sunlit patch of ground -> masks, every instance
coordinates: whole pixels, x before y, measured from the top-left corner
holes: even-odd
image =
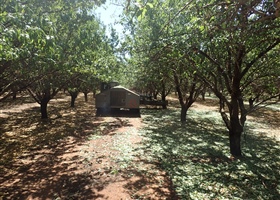
[[[142,119],[138,117],[99,117],[95,115],[94,101],[91,97],[88,102],[84,102],[83,97],[78,97],[75,108],[70,108],[70,97],[65,94],[59,94],[58,98],[51,100],[48,108],[49,120],[40,120],[39,105],[26,98],[19,98],[14,102],[7,102],[7,106],[1,107],[0,147],[0,198],[9,199],[82,199],[133,199],[137,197],[144,197],[155,199],[169,198],[174,199],[173,190],[167,175],[155,165],[146,163],[136,150],[141,143],[142,137],[139,131],[142,126]]]
[[[176,98],[169,97],[169,109],[165,110],[151,106],[142,108],[140,117],[130,116],[115,116],[97,117],[95,113],[94,100],[90,97],[88,102],[84,102],[82,94],[78,97],[75,108],[70,108],[70,97],[61,93],[58,97],[50,102],[48,109],[50,118],[46,120],[40,120],[39,105],[25,95],[14,101],[9,100],[5,105],[1,103],[0,116],[0,199],[72,199],[140,199],[178,199],[177,193],[182,199],[259,199],[273,199],[280,194],[280,170],[279,129],[280,119],[279,110],[267,108],[258,111],[249,116],[246,123],[245,132],[242,137],[242,148],[244,157],[238,160],[232,160],[229,153],[227,131],[218,112],[218,104],[216,98],[208,98],[204,101],[198,101],[189,109],[186,126],[182,126],[179,119],[180,113],[180,107]]]

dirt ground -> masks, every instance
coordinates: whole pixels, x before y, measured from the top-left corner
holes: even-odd
[[[142,120],[143,116],[132,116],[128,115],[107,117],[96,116],[92,97],[85,103],[82,94],[78,97],[75,108],[70,108],[70,98],[64,94],[60,94],[57,98],[51,101],[48,108],[49,114],[49,120],[40,120],[39,105],[26,96],[22,95],[15,101],[6,102],[5,106],[0,105],[0,196],[0,200],[9,199],[92,199],[101,200],[105,199],[114,200],[147,199],[159,200],[166,199],[174,200],[178,199],[173,189],[172,183],[156,161],[151,159],[140,151],[142,139],[141,130],[145,125]],[[275,135],[280,132],[278,123],[280,119],[278,113],[266,113],[262,116],[259,116],[260,120],[271,120],[271,124],[275,127]],[[217,110],[216,102],[209,101],[205,103],[199,102],[194,104],[193,109],[202,109]]]
[[[93,199],[100,200],[107,199],[114,200],[145,199],[177,199],[171,183],[164,171],[160,169],[155,161],[149,160],[135,150],[141,146],[142,137],[139,131],[144,125],[140,116],[105,117],[96,117],[92,97],[85,103],[82,94],[78,97],[75,108],[69,108],[70,98],[63,94],[51,101],[48,110],[50,119],[42,121],[40,117],[38,104],[34,103],[28,98],[24,96],[1,106],[0,117],[1,122],[0,135],[1,148],[0,173],[0,199]]]

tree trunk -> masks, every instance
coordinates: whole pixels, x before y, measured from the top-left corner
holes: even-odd
[[[231,105],[229,108],[230,118],[228,118],[228,116],[224,108],[225,104],[225,102],[220,97],[220,113],[225,124],[229,131],[230,151],[231,155],[235,157],[239,157],[242,156],[241,145],[241,137],[243,130],[243,126],[245,122],[246,118],[246,114],[244,110],[240,113],[239,114],[239,109],[238,105],[242,104],[243,107],[243,101],[238,104],[238,100],[236,98],[232,98]],[[240,117],[242,119],[239,119],[239,115]]]
[[[243,133],[237,130],[231,130],[229,131],[230,147],[230,151],[231,155],[235,157],[239,157],[242,156],[241,147],[241,134]]]
[[[78,95],[78,91],[68,91],[71,97],[71,100],[70,107],[75,107],[75,101]]]
[[[250,109],[253,109],[254,105],[254,103],[255,99],[251,98],[249,98],[249,105]]]
[[[49,99],[45,98],[41,100],[40,106],[41,118],[43,119],[47,119],[48,118],[47,109],[47,105],[49,101]]]
[[[182,93],[179,82],[178,76],[174,73],[174,79],[176,87],[176,90],[178,97],[181,107],[181,113],[180,120],[181,118],[181,123],[185,124],[186,122],[186,117],[188,108],[184,102],[183,94]]]
[[[165,95],[164,97],[163,95],[161,99],[163,103],[162,106],[163,109],[167,109],[167,105],[165,103],[166,99]]]
[[[238,157],[242,156],[241,149],[241,137],[243,130],[243,124],[245,123],[246,117],[246,116],[243,110],[240,114],[239,111],[240,102],[238,105],[238,101],[234,98],[232,96],[232,99],[231,104],[232,108],[230,111],[230,126],[229,130],[230,148],[230,152],[234,157]],[[241,117],[242,119],[238,118]]]
[[[15,91],[13,91],[12,99],[15,100],[17,96],[17,92]]]
[[[203,91],[201,94],[203,102],[204,100],[205,102],[205,93],[207,93]]]
[[[85,92],[84,93],[85,102],[88,102],[88,94],[89,93]]]
[[[14,101],[17,97],[18,88],[15,86],[14,85],[11,89],[12,93],[12,98]]]
[[[180,118],[182,123],[186,123],[187,110],[188,110],[186,106],[181,106],[181,114]]]
[[[166,90],[165,85],[162,81],[162,88],[161,95],[161,99],[163,103],[162,107],[163,109],[167,109],[167,105],[165,104],[166,98],[167,94],[166,96]]]
[[[75,99],[77,98],[71,95],[71,102],[70,107],[75,107]]]
[[[71,93],[71,102],[70,106],[73,107],[75,107],[75,101],[77,97],[78,96],[74,94],[72,95]]]
[[[157,99],[158,93],[157,92],[153,92],[153,97],[156,101]]]
[[[206,89],[206,87],[204,86],[201,92],[202,100],[205,101]]]

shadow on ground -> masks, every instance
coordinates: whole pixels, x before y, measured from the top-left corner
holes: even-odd
[[[101,117],[118,117],[135,118],[139,118],[141,117],[140,112],[137,108],[137,110],[128,110],[114,109],[116,110],[105,111],[107,110],[100,111],[96,111],[96,116]]]
[[[86,102],[82,101],[77,102],[75,108],[70,108],[70,99],[62,93],[56,100],[52,100],[49,105],[48,110],[50,118],[42,121],[40,118],[39,106],[26,108],[21,112],[6,112],[6,117],[0,118],[1,123],[0,132],[0,198],[7,199],[54,199],[58,198],[67,199],[93,199],[104,197],[97,193],[111,182],[105,177],[96,176],[95,172],[89,172],[83,167],[86,161],[80,156],[79,146],[83,146],[90,136],[97,134],[105,134],[108,132],[100,132],[99,128],[104,118],[95,116],[95,110],[91,102]],[[106,130],[113,130],[120,127],[114,124],[109,124]],[[13,108],[11,101],[8,108]],[[18,99],[16,105],[21,105]]]
[[[140,131],[143,137],[142,146],[133,150],[136,156],[134,162],[122,172],[127,181],[126,188],[135,199],[145,198],[141,195],[151,192],[145,185],[155,185],[154,189],[156,194],[155,198],[160,199],[164,196],[172,200],[178,198],[174,189],[181,199],[232,199],[236,198],[245,199],[257,199],[261,197],[265,199],[277,199],[280,195],[279,181],[280,177],[280,143],[268,137],[255,134],[255,127],[248,127],[245,140],[243,140],[242,146],[244,157],[237,160],[230,159],[227,132],[218,113],[206,110],[190,110],[187,123],[183,126],[179,123],[180,112],[177,108],[165,109],[141,109],[141,116],[146,126]],[[111,183],[113,176],[106,176],[113,171],[90,171],[84,167],[89,161],[80,156],[80,147],[85,148],[85,143],[91,137],[113,133],[115,129],[125,126],[129,126],[128,122],[117,117],[114,121],[104,123],[104,116],[97,117],[93,104],[81,101],[76,103],[76,108],[70,108],[70,99],[62,95],[49,104],[49,113],[50,119],[43,122],[40,118],[39,107],[33,105],[22,112],[5,112],[5,117],[0,118],[0,198],[7,199],[88,199],[107,198],[98,193]],[[269,120],[277,120],[273,112]],[[272,125],[280,124],[273,121]],[[255,126],[260,125],[256,121]],[[13,107],[11,102],[9,108]]]
[[[188,119],[186,125],[180,125],[179,118],[181,112],[177,109],[169,110],[142,110],[142,115],[146,128],[143,130],[145,138],[143,150],[145,157],[149,156],[158,161],[158,165],[167,172],[171,178],[177,193],[181,199],[202,199],[207,198],[220,199],[224,198],[229,199],[239,198],[244,199],[256,199],[261,196],[264,199],[277,199],[280,195],[280,156],[280,149],[279,142],[270,137],[256,135],[249,127],[246,134],[246,140],[243,139],[242,148],[244,156],[240,159],[234,160],[230,158],[229,149],[229,144],[227,132],[218,112],[203,110],[189,110]]]

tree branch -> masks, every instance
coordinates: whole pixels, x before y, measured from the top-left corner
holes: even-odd
[[[277,98],[279,97],[280,93],[279,93],[277,94],[276,94],[265,99],[254,105],[253,108],[248,111],[247,114],[251,113],[262,108],[264,108],[270,105],[272,105],[278,103],[280,101],[279,99],[273,102],[265,104],[266,105],[261,105],[272,99]]]
[[[167,23],[166,23],[160,31],[159,34],[161,34],[166,27],[178,16],[181,12],[187,8],[187,6],[191,4],[193,0],[192,0],[188,2],[173,16]]]
[[[280,38],[278,38],[274,43],[269,46],[264,50],[259,53],[253,60],[250,61],[252,62],[247,63],[245,68],[241,73],[241,78],[245,77],[244,76],[255,63],[261,58],[265,55],[271,50],[275,47],[280,43]]]

